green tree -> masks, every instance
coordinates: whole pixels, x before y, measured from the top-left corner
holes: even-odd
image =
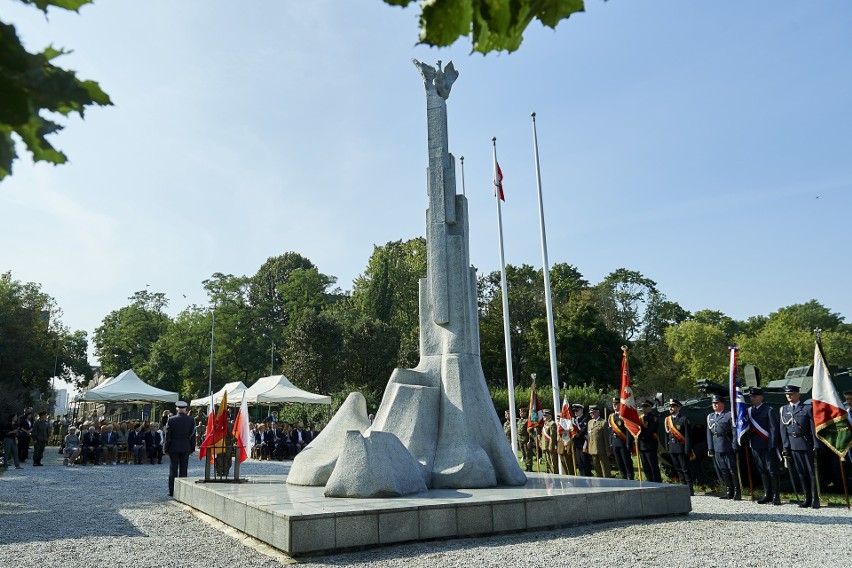
[[[69,52],[49,46],[39,53],[28,52],[24,47],[13,25],[0,20],[0,180],[11,174],[13,162],[18,157],[15,146],[15,136],[23,142],[32,155],[33,160],[61,164],[67,162],[67,157],[47,140],[47,136],[61,130],[63,126],[46,117],[52,114],[67,116],[76,113],[82,118],[88,105],[112,105],[109,97],[95,81],[80,80],[74,72],[54,65],[53,60]],[[34,5],[46,14],[50,6],[75,11],[92,0],[21,0],[27,4]]]
[[[729,362],[727,348],[731,340],[722,328],[695,320],[689,320],[669,327],[665,333],[665,340],[668,347],[672,350],[675,362],[681,365],[684,373],[679,386],[685,389],[694,388],[697,380],[708,379],[719,382],[726,374]]]
[[[50,389],[50,381],[55,369],[60,377],[71,382],[89,380],[92,376],[92,371],[86,360],[87,341],[85,332],[79,331],[71,332],[61,323],[61,311],[53,298],[41,291],[40,285],[33,283],[23,283],[13,279],[10,271],[0,275],[0,393],[0,415],[19,411],[26,404],[33,404],[39,396],[45,401]]]
[[[554,29],[559,22],[575,13],[584,11],[584,0],[433,0],[428,2],[421,2],[420,27],[420,42],[431,46],[442,47],[451,45],[460,37],[471,37],[474,51],[485,53],[504,50],[511,52],[519,48],[523,39],[523,33],[533,20],[538,20],[541,24]],[[414,0],[384,0],[388,5],[407,6]]]
[[[343,385],[340,366],[341,356],[344,346],[342,327],[337,319],[329,314],[321,313],[307,315],[295,328],[285,349],[282,366],[285,373],[294,384],[309,391],[324,394],[340,390]]]
[[[375,247],[364,273],[355,280],[352,293],[352,308],[368,319],[374,319],[388,324],[397,332],[399,339],[395,367],[414,367],[419,359],[419,280],[426,277],[426,240],[420,237],[406,241],[395,241]]]

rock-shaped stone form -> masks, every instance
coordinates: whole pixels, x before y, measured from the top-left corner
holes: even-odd
[[[342,452],[347,431],[365,432],[370,426],[367,411],[365,397],[360,393],[355,392],[350,394],[327,425],[312,442],[296,455],[286,482],[296,485],[318,486],[326,484],[334,469],[339,456]]]
[[[406,448],[394,434],[378,431],[370,432],[365,436],[355,430],[346,433],[344,446],[333,472],[326,485],[325,497],[349,497],[368,498],[397,497],[427,490],[420,464],[414,459]]]
[[[446,100],[458,75],[451,62],[443,71],[439,62],[435,68],[414,60],[423,78],[427,97],[428,154],[427,184],[428,202],[426,231],[427,251],[427,275],[419,284],[420,362],[415,369],[396,369],[391,377],[370,432],[390,432],[396,435],[423,470],[428,487],[459,488],[476,488],[500,485],[524,485],[526,479],[506,439],[490,398],[481,365],[475,270],[470,264],[467,201],[464,196],[456,194],[454,159],[448,148]],[[294,462],[290,476],[300,480],[311,479],[311,475],[300,470],[308,464]],[[347,467],[347,475],[365,476]]]

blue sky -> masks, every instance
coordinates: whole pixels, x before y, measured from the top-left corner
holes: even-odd
[[[417,46],[417,10],[390,7],[378,0],[230,1],[102,0],[76,14],[52,10],[47,21],[38,11],[9,0],[0,0],[0,11],[33,50],[51,44],[75,50],[58,62],[100,82],[116,106],[88,111],[85,121],[73,119],[54,141],[71,159],[61,168],[22,160],[0,188],[0,268],[19,280],[40,282],[62,307],[66,325],[91,332],[136,290],[163,291],[171,300],[170,313],[207,300],[200,282],[216,272],[252,275],[268,257],[292,250],[304,254],[346,290],[363,270],[374,245],[424,235],[426,146],[425,95],[412,59],[453,61],[461,73],[448,102],[451,153],[465,158],[472,263],[482,272],[499,269],[495,208],[491,190],[491,138],[496,135],[507,200],[503,209],[507,263],[541,266],[530,113],[536,110],[550,262],[570,262],[594,283],[621,266],[655,279],[661,291],[690,311],[711,307],[740,320],[814,298],[848,318],[852,315],[848,245],[852,210],[852,35],[852,4],[843,1],[718,3],[659,0],[588,0],[587,9],[553,30],[532,24],[518,53],[471,55],[468,40],[440,50]]]

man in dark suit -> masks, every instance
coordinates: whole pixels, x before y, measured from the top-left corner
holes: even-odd
[[[148,431],[144,435],[146,451],[150,464],[154,464],[156,459],[157,463],[161,463],[163,452],[162,437],[159,431],[157,431],[157,423],[151,423]]]
[[[81,443],[82,447],[82,463],[85,464],[89,454],[92,453],[94,465],[98,465],[100,442],[100,436],[94,426],[90,426],[87,432],[83,435]]]
[[[296,428],[291,435],[291,441],[295,449],[296,454],[302,450],[311,440],[311,435],[310,431],[306,430],[302,422],[298,422]]]
[[[174,477],[187,477],[188,460],[189,456],[195,449],[195,421],[187,413],[187,403],[183,401],[176,402],[177,414],[168,419],[165,429],[164,450],[168,453],[170,462],[169,481],[168,487],[169,491],[169,496],[173,496],[174,490]]]

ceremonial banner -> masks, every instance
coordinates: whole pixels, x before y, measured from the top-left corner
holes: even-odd
[[[621,374],[622,378],[621,384],[619,413],[626,427],[634,437],[638,436],[641,430],[641,422],[633,391],[629,372],[628,353],[628,348],[624,346],[622,348],[623,353]]]
[[[731,411],[733,426],[737,436],[738,443],[742,446],[742,438],[745,433],[749,431],[751,425],[750,414],[748,413],[744,397],[737,375],[737,347],[730,347],[729,386],[729,390],[731,405]]]
[[[199,460],[206,458],[207,447],[203,443],[210,439],[214,429],[215,419],[214,421],[215,413],[215,409],[213,403],[213,397],[211,396],[210,398],[207,416],[206,430],[204,440],[199,449]]]
[[[816,437],[842,459],[852,445],[852,434],[847,412],[834,386],[822,352],[821,344],[818,339],[815,346],[813,379],[812,402]]]
[[[205,440],[201,447],[199,454],[200,459],[206,456],[206,449],[211,447],[214,458],[217,453],[223,453],[225,450],[226,439],[228,431],[227,396],[227,392],[225,392],[217,414],[208,416],[208,430],[210,434],[206,436]],[[210,423],[212,419],[213,425],[212,432],[210,429]]]
[[[530,402],[528,417],[527,431],[529,432],[538,427],[543,421],[543,411],[535,390],[535,384],[533,381],[531,389]]]
[[[564,443],[568,443],[573,437],[576,431],[574,424],[573,416],[566,395],[563,399],[558,428],[558,434]]]

